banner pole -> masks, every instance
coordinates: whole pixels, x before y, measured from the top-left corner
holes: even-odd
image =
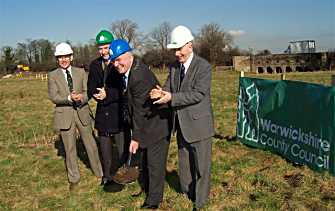
[[[281,76],[281,80],[286,80],[286,76],[285,73],[282,73]]]

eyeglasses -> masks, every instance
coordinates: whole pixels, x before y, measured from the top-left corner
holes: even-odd
[[[63,56],[58,56],[57,59],[60,60],[70,60],[71,56],[69,55],[65,55]]]

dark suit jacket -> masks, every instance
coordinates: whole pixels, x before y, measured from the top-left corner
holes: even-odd
[[[211,82],[211,66],[206,60],[194,54],[192,61],[180,86],[180,63],[178,62],[174,63],[170,68],[169,75],[163,89],[171,92],[172,96],[171,105],[173,108],[173,119],[175,119],[175,115],[178,114],[179,124],[183,135],[186,141],[190,143],[199,141],[210,137],[214,135],[214,126],[210,92]]]
[[[139,141],[141,148],[145,148],[167,136],[170,134],[169,120],[170,114],[168,107],[163,105],[153,105],[152,100],[150,100],[149,93],[155,86],[159,84],[157,79],[154,74],[150,71],[148,67],[139,61],[135,59],[133,64],[131,68],[128,80],[128,84],[126,94],[128,98],[128,104],[131,122],[132,132],[132,139]]]
[[[67,83],[62,70],[58,68],[48,73],[48,91],[49,99],[56,105],[55,109],[54,122],[54,127],[56,130],[65,129],[69,129],[73,121],[74,109],[78,114],[79,118],[83,126],[86,126],[92,123],[92,119],[89,112],[87,92],[87,73],[81,68],[77,68],[72,66],[71,68],[73,83],[73,89],[78,93],[82,93],[84,97],[83,101],[80,107],[74,108],[71,101],[67,100],[70,93]]]
[[[110,63],[103,71],[102,67],[103,59],[100,57],[91,62],[89,67],[88,84],[87,83],[88,90],[88,94],[89,100],[92,96],[97,102],[97,106],[95,120],[95,127],[99,132],[118,133],[122,129],[121,118],[121,106],[120,106],[123,88],[122,87],[122,82],[120,76]],[[100,100],[94,98],[93,94],[98,93],[97,88],[101,88],[105,86],[106,93],[106,97],[104,100]]]

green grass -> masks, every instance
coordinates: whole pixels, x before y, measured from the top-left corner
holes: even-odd
[[[127,185],[121,193],[105,193],[91,172],[79,158],[81,177],[78,193],[69,194],[63,157],[57,154],[59,141],[52,128],[53,105],[47,98],[47,85],[46,81],[31,79],[0,80],[0,154],[0,210],[138,210],[144,199],[144,195],[137,197],[130,196],[141,189],[138,184]],[[317,173],[304,166],[295,166],[281,157],[272,153],[245,146],[233,138],[215,139],[213,143],[212,170],[212,185],[209,204],[203,210],[335,210],[335,178],[327,173]],[[238,84],[239,74],[235,72],[213,72],[212,96],[215,120],[216,137],[234,137],[236,128],[236,113]],[[167,169],[168,174],[166,180],[164,200],[161,206],[161,210],[188,210],[192,209],[192,203],[183,195],[175,191],[178,184],[177,169],[177,150],[175,138],[173,137],[170,148]],[[291,73],[286,75],[286,80],[293,80],[330,85],[332,72],[319,72],[317,73]],[[280,75],[263,74],[265,75],[245,74],[249,76],[280,80]],[[166,74],[158,73],[159,80],[164,81]]]

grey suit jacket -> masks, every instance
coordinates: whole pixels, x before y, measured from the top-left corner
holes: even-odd
[[[65,129],[69,129],[74,118],[73,117],[76,111],[83,126],[85,126],[92,123],[92,118],[90,115],[88,104],[87,89],[87,73],[81,68],[77,68],[72,66],[71,68],[73,83],[73,88],[75,92],[83,94],[84,98],[82,104],[76,109],[72,106],[72,102],[67,99],[70,93],[67,82],[61,69],[58,68],[48,73],[48,92],[49,98],[55,105],[54,123],[54,127],[56,130]]]
[[[171,92],[172,96],[171,105],[173,109],[173,120],[177,113],[181,130],[186,141],[190,143],[196,142],[210,137],[214,135],[214,126],[210,92],[211,84],[211,66],[206,60],[194,54],[193,58],[181,85],[180,85],[180,63],[177,62],[171,66],[169,75],[163,89]],[[172,126],[175,128],[175,125]]]

